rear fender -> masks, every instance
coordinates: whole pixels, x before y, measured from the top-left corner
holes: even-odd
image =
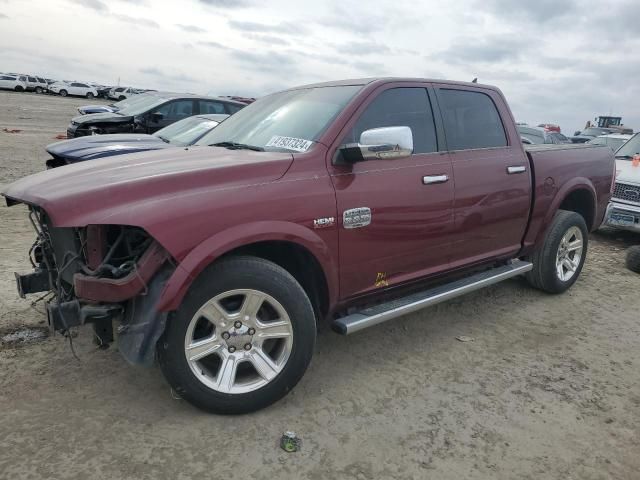
[[[335,252],[331,251],[325,241],[308,228],[294,223],[282,221],[269,222],[265,221],[246,224],[230,228],[211,237],[201,243],[190,252],[180,263],[167,283],[158,304],[158,310],[163,311],[171,311],[177,309],[194,279],[209,265],[223,255],[237,248],[259,242],[268,241],[285,241],[297,244],[307,249],[318,261],[323,271],[328,284],[329,301],[331,305],[335,304],[338,290],[338,272],[336,266]]]
[[[536,189],[536,193],[534,213],[531,219],[530,227],[525,237],[523,254],[528,254],[532,251],[541,246],[548,231],[555,215],[563,201],[573,192],[579,190],[585,190],[589,191],[592,197],[594,209],[593,216],[595,225],[598,219],[597,212],[596,191],[592,183],[588,178],[582,177],[575,177],[563,184],[553,197],[550,197],[545,185]]]

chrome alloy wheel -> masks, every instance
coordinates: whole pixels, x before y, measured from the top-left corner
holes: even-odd
[[[580,229],[574,226],[568,229],[563,236],[559,245],[556,257],[556,269],[559,280],[566,282],[570,280],[575,274],[581,262],[583,251],[583,235]]]
[[[206,386],[221,393],[234,394],[246,393],[264,387],[281,372],[290,356],[293,344],[293,331],[290,319],[283,306],[271,296],[263,292],[249,289],[239,289],[225,292],[207,301],[193,316],[186,331],[184,347],[186,359],[194,375]]]

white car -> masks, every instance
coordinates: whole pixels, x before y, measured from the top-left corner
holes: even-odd
[[[25,83],[27,91],[32,91],[39,94],[44,93],[48,90],[48,85],[45,79],[40,77],[29,75],[21,75],[17,78],[24,83]]]
[[[120,101],[140,93],[139,89],[135,89],[130,87],[114,87],[109,91],[108,96],[111,99],[118,100]]]
[[[596,145],[606,145],[610,147],[614,152],[618,150],[624,144],[634,136],[631,134],[608,134],[598,136],[587,142],[587,144]]]
[[[0,89],[6,89],[13,90],[19,92],[25,91],[27,87],[25,83],[19,80],[18,76],[4,74],[0,74]]]
[[[606,212],[606,225],[640,233],[640,133],[633,135],[631,140],[627,141],[615,154],[616,158],[616,174],[614,191]]]
[[[98,94],[95,88],[85,83],[77,82],[68,82],[70,83],[57,82],[49,86],[50,91],[64,97],[68,95],[77,96],[83,96],[90,99],[96,97]]]

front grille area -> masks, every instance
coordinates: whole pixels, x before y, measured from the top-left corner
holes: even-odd
[[[614,187],[613,198],[628,202],[640,204],[640,186],[632,185],[621,183],[616,182]]]

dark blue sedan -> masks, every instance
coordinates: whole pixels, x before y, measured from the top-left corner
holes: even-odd
[[[153,150],[188,146],[194,143],[224,120],[229,115],[221,114],[208,114],[189,117],[174,123],[152,134],[114,134],[86,136],[54,143],[47,146],[46,151],[53,157],[45,162],[48,169],[74,163],[117,155]]]

